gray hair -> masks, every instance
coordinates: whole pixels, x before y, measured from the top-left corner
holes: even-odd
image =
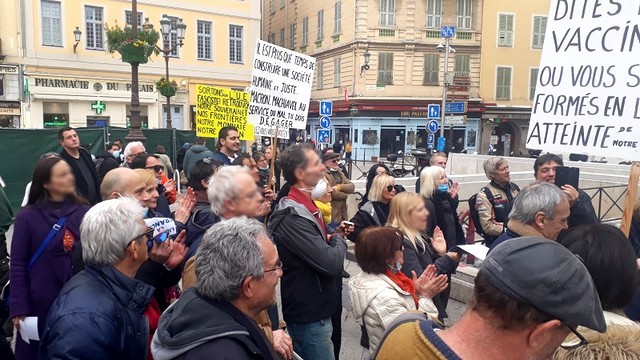
[[[146,226],[142,220],[142,207],[135,198],[125,197],[121,198],[102,201],[94,206],[85,214],[80,227],[80,234],[84,263],[93,266],[112,266],[125,259],[127,245],[146,230]]]
[[[488,179],[493,180],[494,176],[497,171],[503,164],[507,163],[507,160],[501,157],[492,157],[484,162],[483,166],[485,174]]]
[[[263,224],[256,220],[243,217],[239,217],[217,223],[210,228],[205,234],[195,256],[195,270],[197,279],[197,290],[205,297],[213,300],[229,302],[238,299],[241,293],[242,284],[249,275],[260,280],[264,275],[264,258],[260,238],[270,238]]]
[[[522,190],[515,198],[512,209],[509,215],[509,220],[517,220],[525,224],[532,225],[535,221],[535,217],[536,213],[541,212],[550,218],[554,218],[554,211],[557,205],[568,199],[561,189],[554,185],[546,182],[537,182]]]
[[[243,166],[226,166],[219,169],[209,180],[207,194],[212,210],[219,215],[225,212],[225,201],[237,199],[239,195],[239,190],[237,184],[237,179],[242,173],[251,176],[249,169]]]
[[[133,149],[139,147],[140,147],[144,150],[142,151],[146,151],[146,149],[143,143],[138,141],[134,141],[127,144],[124,150],[124,156],[125,158],[131,155]]]
[[[446,174],[444,169],[438,166],[432,165],[423,169],[420,174],[420,195],[427,199],[431,199],[436,189],[436,181],[438,181],[441,175]]]

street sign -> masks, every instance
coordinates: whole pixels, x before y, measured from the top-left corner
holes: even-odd
[[[447,115],[444,120],[444,124],[447,125],[461,125],[466,123],[466,116],[464,115]]]
[[[330,130],[326,129],[321,129],[317,130],[317,143],[328,144],[329,144],[330,140]]]
[[[445,106],[445,113],[458,114],[465,113],[466,111],[465,107],[466,103],[464,102],[447,102]]]
[[[437,150],[441,152],[443,152],[445,151],[446,143],[446,139],[443,137],[439,137],[438,139],[437,146]]]
[[[431,119],[436,119],[441,117],[441,105],[437,104],[428,104],[427,111],[428,109],[428,118]]]
[[[465,92],[469,92],[469,86],[463,85],[449,85],[447,88],[448,91],[454,91]]]
[[[467,94],[461,95],[463,94],[447,94],[446,96],[447,100],[469,100],[469,95]]]
[[[324,116],[322,115],[331,116],[333,112],[332,109],[332,103],[331,101],[321,100],[320,103],[319,115]]]
[[[331,126],[331,120],[329,116],[321,116],[319,121],[322,129],[329,129]]]
[[[442,26],[441,29],[441,37],[444,38],[451,38],[455,37],[455,26]]]
[[[432,134],[437,132],[439,129],[439,122],[436,120],[430,120],[427,124],[427,131]]]
[[[470,85],[470,77],[466,76],[454,76],[452,80],[452,82],[456,85]]]
[[[428,149],[433,149],[435,146],[435,135],[433,134],[427,134],[427,145]]]

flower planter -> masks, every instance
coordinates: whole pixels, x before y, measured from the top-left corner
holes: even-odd
[[[171,86],[168,86],[164,87],[159,87],[158,90],[162,96],[169,97],[171,97],[175,95],[177,90],[175,87]]]
[[[149,46],[136,46],[130,43],[121,46],[118,50],[122,57],[122,62],[143,64],[147,63],[149,57],[153,51],[153,48]]]

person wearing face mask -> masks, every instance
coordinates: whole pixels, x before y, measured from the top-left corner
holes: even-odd
[[[323,178],[318,183],[312,190],[311,195],[312,199],[322,215],[325,225],[331,224],[332,220],[331,193],[332,189],[328,187],[326,182]]]
[[[343,221],[348,219],[347,197],[355,191],[355,186],[344,174],[339,167],[338,161],[341,156],[337,153],[326,153],[323,157],[323,162],[327,169],[324,178],[328,185],[332,190],[332,198],[331,202],[332,210],[332,222],[335,227]]]
[[[398,316],[411,311],[421,311],[436,320],[438,313],[432,298],[437,295],[446,284],[446,275],[437,275],[436,267],[432,265],[419,274],[413,272],[409,278],[401,270],[404,262],[403,255],[405,248],[403,240],[405,236],[401,231],[390,227],[371,227],[360,233],[355,250],[357,263],[363,271],[351,279],[349,283],[349,295],[356,319],[363,321],[369,340],[369,349],[373,353],[379,345],[385,330]]]
[[[98,176],[98,183],[101,184],[103,180],[106,173],[120,166],[119,157],[120,148],[118,144],[116,144],[111,142],[107,144],[105,150],[97,154],[94,162]]]
[[[269,163],[264,153],[260,152],[261,151],[257,151],[252,154],[252,157],[256,164],[259,173],[260,179],[260,186],[263,187],[268,184],[270,184],[269,178],[270,176],[270,172]]]

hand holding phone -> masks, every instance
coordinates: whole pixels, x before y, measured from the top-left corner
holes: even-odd
[[[579,189],[579,174],[580,170],[579,168],[571,167],[560,166],[555,169],[555,185],[561,188],[566,185],[571,185],[575,189]]]

